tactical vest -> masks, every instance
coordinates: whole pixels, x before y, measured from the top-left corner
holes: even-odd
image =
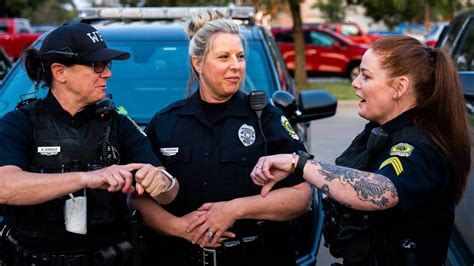
[[[378,213],[356,210],[346,207],[327,197],[323,203],[325,215],[323,233],[325,237],[325,246],[329,247],[331,254],[335,257],[344,259],[344,265],[406,265],[407,257],[399,251],[400,243],[403,239],[412,236],[408,228],[400,228],[395,232],[385,232],[384,227],[380,226],[382,219]],[[376,125],[368,124],[364,131],[357,136],[350,145],[336,160],[337,165],[343,166],[370,172],[375,170],[375,164],[384,150],[400,142],[414,141],[423,143],[438,149],[430,139],[412,124],[404,127],[392,133],[377,147],[367,147],[370,142],[371,134]]]
[[[100,144],[103,140],[105,131],[107,127],[111,128],[111,133],[108,141],[115,150],[118,145],[118,137],[115,129],[117,125],[117,119],[111,118],[107,121],[100,121],[96,119],[92,119],[85,125],[80,128],[72,128],[63,124],[53,117],[46,109],[43,101],[40,100],[19,108],[29,117],[33,132],[33,139],[30,144],[29,159],[29,171],[39,173],[56,173],[76,171],[89,171],[98,169],[108,166],[101,163],[100,156],[103,148]],[[67,195],[41,204],[29,206],[11,206],[9,213],[12,226],[28,235],[35,236],[62,236],[69,233],[65,230],[63,209],[65,200],[70,197]],[[87,222],[89,228],[102,225],[111,224],[125,218],[127,212],[126,197],[123,193],[112,193],[102,189],[86,189],[87,201]],[[79,196],[84,195],[84,188],[72,194]]]

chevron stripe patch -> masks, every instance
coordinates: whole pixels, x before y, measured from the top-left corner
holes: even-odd
[[[401,163],[401,162],[398,157],[391,157],[387,159],[380,165],[379,169],[381,169],[386,166],[391,164],[394,169],[397,176],[401,174],[403,171],[403,167]]]

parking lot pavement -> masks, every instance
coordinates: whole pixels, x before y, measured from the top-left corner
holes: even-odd
[[[338,105],[336,114],[334,117],[313,121],[311,124],[311,153],[313,153],[318,161],[319,160],[334,163],[335,158],[343,152],[359,132],[362,131],[367,121],[359,116],[357,112],[359,101],[355,100],[356,101],[338,101]],[[330,254],[328,249],[323,246],[324,240],[323,240],[320,247],[317,258],[317,265],[326,266],[330,265],[333,262],[338,262],[342,263],[342,260],[333,258]]]

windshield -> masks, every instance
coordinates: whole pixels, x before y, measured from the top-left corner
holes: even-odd
[[[127,114],[140,123],[147,123],[155,113],[170,103],[185,97],[187,84],[190,68],[187,56],[188,42],[108,42],[108,43],[111,48],[131,52],[131,59],[124,61],[114,61],[112,69],[113,76],[108,81],[107,92],[112,94],[115,103],[121,113]],[[265,90],[270,96],[275,89],[268,58],[261,43],[256,41],[248,42],[249,52],[246,57],[247,67],[244,91]],[[21,94],[33,92],[34,88],[32,83],[27,77],[23,67],[16,65],[8,75],[0,91],[0,116],[6,112],[12,110],[20,99]],[[44,98],[48,89],[40,89],[38,95]],[[36,44],[37,48],[41,44]]]

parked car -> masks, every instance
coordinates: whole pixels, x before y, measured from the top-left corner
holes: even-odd
[[[130,52],[131,56],[130,60],[113,62],[113,78],[108,81],[107,91],[112,94],[118,110],[123,114],[127,114],[141,126],[145,126],[155,113],[172,102],[185,97],[185,90],[190,72],[188,57],[188,48],[189,40],[185,32],[183,20],[202,9],[197,8],[109,8],[105,9],[93,8],[79,11],[80,21],[93,24],[99,31],[110,47],[118,50]],[[247,42],[247,70],[243,91],[264,90],[271,103],[281,108],[298,132],[301,139],[307,142],[309,138],[308,129],[309,121],[334,115],[337,103],[334,96],[325,91],[307,91],[299,93],[285,66],[284,62],[270,33],[261,26],[254,24],[251,16],[255,13],[253,8],[238,7],[234,8],[218,8],[221,12],[235,19],[240,19],[246,21],[241,26],[241,31]],[[321,235],[322,219],[322,208],[319,204],[321,193],[314,193],[312,211],[295,221],[298,232],[295,237],[298,248],[298,265],[314,265]],[[23,67],[17,62],[0,85],[0,116],[13,109],[22,96],[27,97],[34,92],[34,87],[28,79]],[[47,94],[47,89],[41,89],[35,94],[41,98]],[[45,35],[34,44],[34,47],[40,47]]]
[[[448,265],[474,265],[474,164],[474,8],[459,14],[452,20],[446,33],[439,41],[439,45],[449,51],[455,61],[462,84],[467,112],[471,128],[471,169],[467,186],[462,200],[456,207],[455,223],[449,247],[448,256]]]
[[[23,18],[0,18],[0,46],[2,46],[8,55],[10,57],[15,60],[19,58],[22,51],[33,43],[41,34],[33,33],[30,24],[28,20]]]
[[[413,37],[417,39],[423,43],[425,42],[426,35],[427,33],[425,28],[423,25],[415,23],[400,23],[395,30],[389,31],[384,30],[380,31],[370,31],[369,34],[375,34],[383,36],[383,35],[398,34],[402,34],[407,35]]]
[[[304,27],[303,30],[305,43],[306,63],[306,70],[312,72],[346,76],[352,80],[356,78],[360,71],[359,67],[362,56],[368,48],[368,45],[357,44],[348,39],[343,36],[333,32],[316,27]],[[274,28],[272,32],[279,48],[282,53],[287,67],[291,70],[295,70],[295,61],[293,33],[291,28]]]
[[[426,46],[433,47],[435,47],[439,38],[444,30],[446,30],[449,25],[449,22],[441,22],[433,25],[432,26],[430,32],[427,34],[425,42]]]
[[[364,31],[357,23],[351,22],[333,22],[331,23],[320,23],[319,26],[323,29],[333,31],[339,34],[343,35],[355,43],[370,44],[382,36],[375,34],[369,34]]]
[[[50,25],[32,25],[32,30],[35,34],[36,33],[42,34],[47,32],[56,28],[56,26]]]

